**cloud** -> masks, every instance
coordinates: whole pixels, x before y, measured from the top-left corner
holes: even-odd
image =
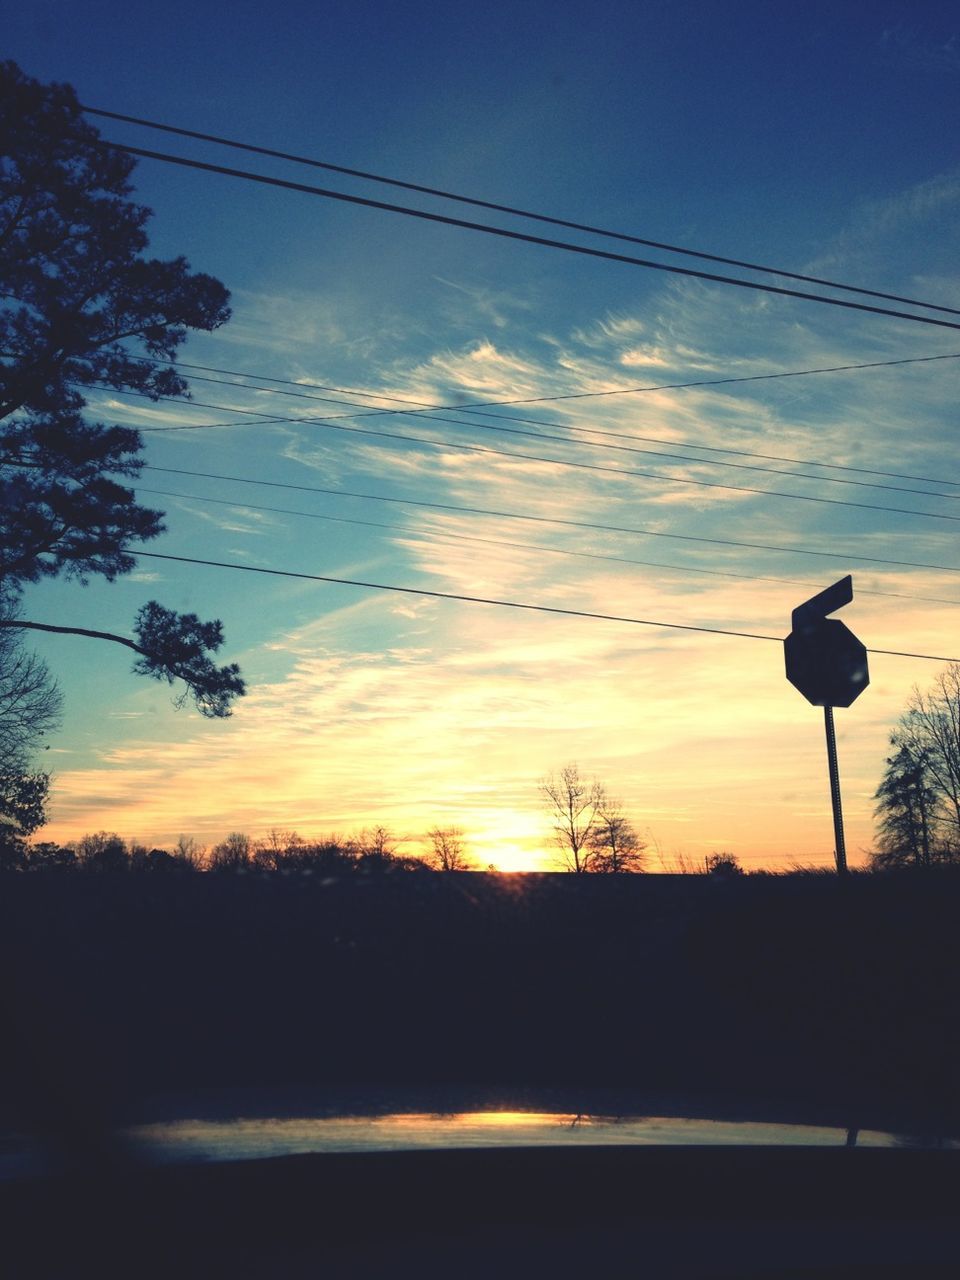
[[[618,362],[625,367],[634,368],[666,368],[671,367],[670,363],[657,348],[638,346],[621,351],[618,357]]]
[[[225,512],[211,510],[185,499],[173,499],[173,505],[182,511],[225,532],[264,536],[279,524],[266,514],[248,509],[239,504]]]
[[[533,394],[539,383],[540,368],[535,361],[498,347],[487,338],[469,343],[457,351],[450,350],[437,353],[411,370],[409,380],[414,387],[430,388],[434,397],[445,391],[453,390],[470,396],[503,398]],[[431,396],[417,394],[410,398],[429,400]]]
[[[572,337],[578,343],[588,348],[606,348],[612,343],[631,342],[646,332],[647,327],[644,321],[636,316],[621,314],[617,315],[610,314],[596,321],[590,326],[574,330]]]
[[[435,279],[444,286],[455,291],[459,296],[457,303],[458,318],[463,321],[461,300],[464,296],[468,301],[473,315],[499,329],[506,328],[511,322],[511,312],[528,312],[533,308],[529,298],[505,290],[456,281],[436,275]]]

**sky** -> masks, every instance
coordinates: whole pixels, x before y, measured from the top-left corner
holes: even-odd
[[[782,644],[794,606],[849,572],[856,595],[842,617],[870,649],[959,658],[957,370],[958,330],[745,289],[540,246],[144,159],[135,172],[136,197],[153,210],[150,251],[220,277],[232,292],[232,321],[185,344],[193,404],[90,393],[90,417],[144,429],[143,503],[166,511],[168,532],[146,550],[240,565],[234,570],[145,558],[120,582],[32,587],[24,613],[36,621],[128,631],[137,608],[150,599],[224,622],[224,660],[240,662],[250,691],[226,722],[173,708],[169,688],[132,675],[121,647],[61,636],[36,639],[65,693],[64,724],[41,760],[55,775],[45,839],[67,840],[102,828],[151,845],[294,829],[307,838],[385,825],[415,854],[432,826],[459,826],[478,866],[549,870],[556,852],[537,783],[570,762],[604,783],[648,842],[648,869],[672,869],[729,850],[749,869],[832,864],[834,847],[821,713],[785,681]],[[36,0],[5,16],[3,52],[37,80],[70,82],[84,104],[674,245],[958,308],[960,21],[953,3],[842,3],[446,3],[206,4]],[[857,296],[616,241],[90,116],[106,139],[666,263],[857,300]],[[929,686],[944,662],[873,653],[869,689],[836,716],[849,862],[862,864],[873,841],[873,807],[891,732],[915,685]],[[247,566],[769,637],[759,639],[522,610],[243,571]],[[478,412],[399,415],[402,400],[437,406],[522,402]],[[859,363],[882,367],[771,378]]]

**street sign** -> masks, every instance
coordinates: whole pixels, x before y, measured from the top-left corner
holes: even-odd
[[[835,837],[835,853],[838,874],[843,874],[847,871],[833,707],[849,707],[869,684],[866,648],[845,625],[826,616],[853,599],[852,577],[848,575],[793,610],[791,634],[783,641],[787,679],[813,704],[823,707]]]
[[[852,600],[852,579],[849,575],[793,610],[792,618],[793,629],[784,642],[786,677],[810,703],[825,707],[849,707],[870,683],[866,648],[844,623],[825,616]]]

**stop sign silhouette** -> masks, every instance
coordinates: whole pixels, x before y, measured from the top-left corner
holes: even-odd
[[[792,611],[792,632],[784,641],[786,677],[810,703],[823,707],[835,838],[835,854],[838,875],[846,875],[847,868],[834,719],[834,707],[849,707],[869,684],[866,648],[845,624],[826,616],[853,599],[852,577],[848,575]]]
[[[793,629],[784,642],[786,677],[811,704],[826,707],[849,707],[869,684],[869,678],[866,648],[844,623],[825,616],[850,602],[853,596],[852,579],[849,575],[793,610]]]
[[[810,625],[794,629],[784,642],[787,679],[815,706],[849,707],[869,683],[867,656],[865,647],[843,622],[822,619]]]

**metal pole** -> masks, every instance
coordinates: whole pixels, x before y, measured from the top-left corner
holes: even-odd
[[[835,854],[838,875],[847,874],[847,869],[839,775],[837,758],[835,730],[832,706],[824,706],[824,715],[829,773],[835,837]]]

